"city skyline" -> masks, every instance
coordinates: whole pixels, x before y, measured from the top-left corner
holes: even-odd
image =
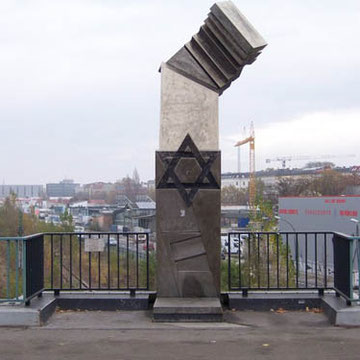
[[[0,182],[7,184],[31,184],[56,182],[67,177],[81,183],[88,183],[101,179],[112,182],[131,174],[136,166],[142,180],[154,179],[155,156],[158,145],[160,90],[160,76],[157,71],[161,62],[166,60],[197,31],[205,18],[213,1],[184,2],[146,1],[134,2],[96,1],[55,1],[49,2],[33,0],[25,4],[16,2],[0,2],[0,44],[3,55],[0,61],[0,102],[1,134],[0,150],[2,154]],[[252,66],[246,68],[240,78],[220,99],[220,148],[222,152],[222,172],[237,171],[237,154],[233,144],[244,136],[243,127],[254,121],[256,138],[256,168],[278,167],[282,164],[266,164],[265,159],[281,156],[300,155],[312,156],[337,155],[331,161],[338,165],[360,165],[357,134],[360,111],[358,100],[360,51],[354,46],[359,29],[360,4],[356,1],[348,1],[345,6],[334,1],[306,2],[271,0],[263,3],[247,1],[233,1],[269,43],[259,58]],[[242,170],[247,171],[247,149],[242,149]],[[291,162],[290,166],[297,167],[304,163]],[[344,157],[352,153],[356,157]]]

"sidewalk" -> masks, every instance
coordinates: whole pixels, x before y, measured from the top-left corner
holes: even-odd
[[[340,328],[330,325],[324,313],[304,312],[276,312],[228,311],[225,315],[226,323],[152,323],[150,311],[92,312],[88,311],[74,312],[62,311],[55,313],[46,326],[34,328],[0,328],[0,338],[1,360],[36,359],[88,359],[130,359],[170,359],[265,359],[358,359],[360,352],[360,328]]]

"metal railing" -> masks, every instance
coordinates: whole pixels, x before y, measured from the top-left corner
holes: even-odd
[[[42,234],[20,237],[0,237],[0,302],[9,302],[13,303],[20,302],[28,303],[34,297],[40,294],[43,290],[43,236]]]
[[[0,302],[24,302],[28,304],[33,297],[39,295],[45,290],[51,290],[57,294],[61,291],[91,291],[95,290],[120,291],[150,290],[150,284],[153,280],[155,260],[151,252],[153,245],[149,242],[149,233],[122,233],[106,232],[68,233],[62,232],[37,234],[25,237],[8,237],[0,238]],[[354,275],[360,266],[360,238],[329,232],[231,232],[226,235],[226,242],[222,244],[227,268],[223,270],[226,277],[228,291],[242,291],[245,296],[249,290],[315,290],[322,294],[328,289],[334,290],[350,303],[359,300],[359,277],[355,280]],[[358,290],[358,295],[354,294],[354,288]]]
[[[25,268],[24,280],[26,288],[25,297],[25,303],[29,305],[30,299],[38,295],[40,296],[44,290],[44,234],[36,234],[24,238],[24,265],[25,263],[24,270]]]
[[[226,252],[228,268],[228,291],[241,291],[246,295],[249,290],[316,290],[321,294],[327,289],[333,289],[334,270],[332,244],[333,233],[329,232],[231,232],[227,234]]]
[[[45,286],[46,290],[51,290],[58,294],[60,291],[101,290],[109,291],[114,290],[149,290],[149,250],[150,245],[148,233],[138,233],[89,232],[85,233],[44,233],[44,252]]]
[[[335,273],[334,286],[337,296],[342,296],[345,298],[348,305],[354,302],[360,302],[360,276],[359,272],[360,266],[360,236],[351,236],[339,233],[335,233],[333,238],[334,252],[334,265]]]
[[[22,237],[8,237],[0,238],[0,302],[22,302],[29,304],[31,299],[36,296],[40,296],[44,290],[50,290],[58,294],[62,291],[95,290],[117,291],[128,290],[132,291],[141,290],[150,290],[150,251],[153,245],[149,241],[149,233],[116,233],[108,232],[62,233],[45,233]]]

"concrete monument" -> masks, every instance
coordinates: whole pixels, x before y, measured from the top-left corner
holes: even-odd
[[[244,66],[253,62],[266,45],[264,40],[230,0],[214,4],[207,18],[197,34],[160,68],[161,74],[161,98],[160,143],[156,156],[157,245],[157,297],[153,314],[155,320],[219,320],[222,314],[219,300],[220,290],[220,197],[221,162],[219,147],[218,112],[218,98],[234,79],[239,77]]]

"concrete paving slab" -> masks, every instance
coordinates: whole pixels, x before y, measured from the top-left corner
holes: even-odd
[[[133,311],[131,312],[70,312],[56,313],[47,326],[30,328],[2,328],[0,338],[1,360],[21,360],[28,358],[36,360],[61,359],[93,360],[101,358],[128,360],[157,360],[162,359],[171,360],[204,359],[209,360],[246,358],[251,359],[284,359],[288,360],[307,359],[336,359],[348,360],[359,359],[360,347],[360,330],[353,328],[341,328],[330,325],[324,313],[314,313],[301,311],[278,313],[274,312],[236,311],[225,312],[226,321],[245,326],[221,328],[215,323],[204,324],[205,328],[196,323],[189,323],[184,326],[177,324],[152,323],[150,311]],[[112,327],[114,314],[119,314],[118,325],[126,321],[128,328]],[[134,324],[131,329],[128,324]]]
[[[47,329],[73,329],[83,330],[87,329],[108,330],[114,329],[121,330],[160,330],[189,328],[198,329],[229,329],[243,327],[244,325],[228,322],[217,323],[201,322],[194,323],[182,322],[161,322],[159,323],[152,321],[152,311],[132,311],[134,312],[124,311],[109,312],[101,311],[94,312],[84,311],[68,311],[58,310],[51,318],[46,326]]]

